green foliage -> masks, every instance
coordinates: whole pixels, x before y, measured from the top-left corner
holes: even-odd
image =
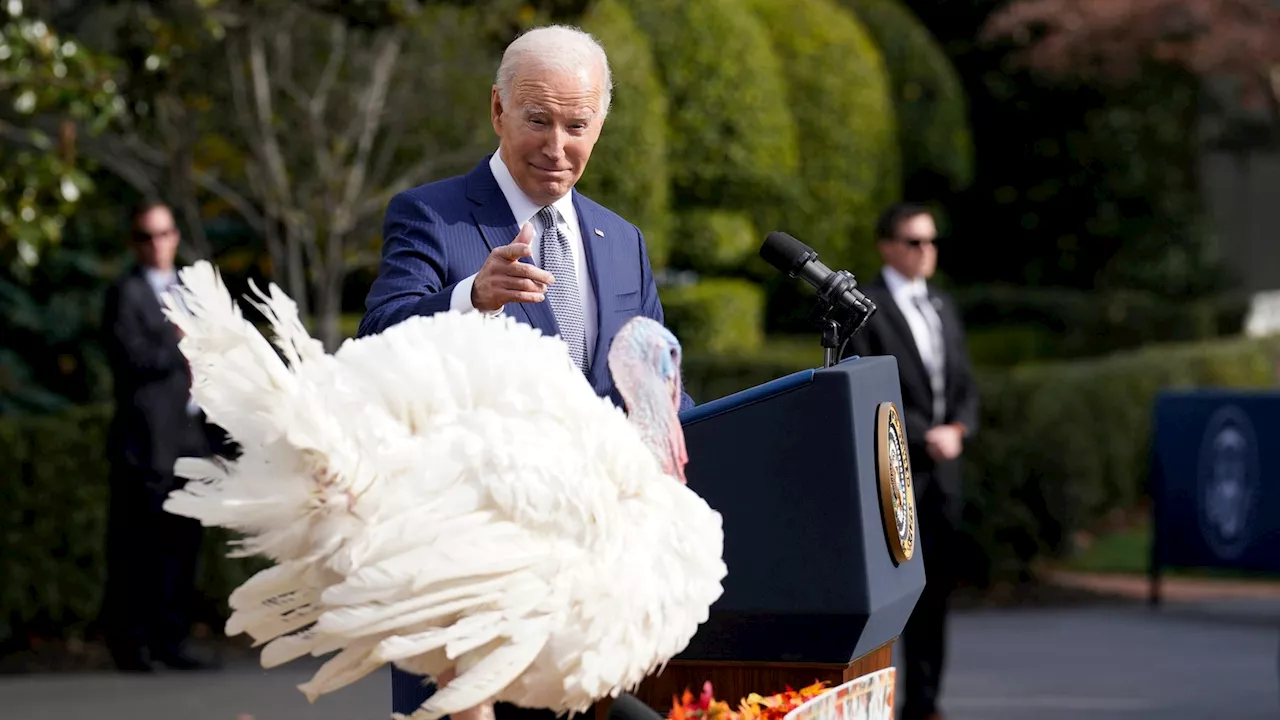
[[[695,350],[686,351],[682,365],[682,377],[686,390],[699,404],[708,402],[804,369],[821,367],[823,352],[816,338],[804,337],[769,336],[764,343],[751,352],[741,352],[733,349],[720,353]]]
[[[1130,510],[1145,494],[1149,458],[1151,409],[1155,396],[1164,389],[1195,387],[1257,388],[1273,386],[1276,380],[1277,340],[1158,346],[1094,360],[1028,366],[981,375],[982,415],[979,434],[966,456],[971,529],[985,553],[992,575],[1025,574],[1034,568],[1036,559],[1070,552],[1074,531],[1094,528],[1114,510]]]
[[[981,565],[969,570],[980,582],[1031,576],[1042,560],[1071,551],[1070,541],[1075,531],[1093,528],[1115,510],[1130,510],[1144,496],[1147,477],[1152,402],[1163,389],[1198,387],[1257,388],[1274,386],[1280,339],[1160,346],[1091,360],[1040,364],[979,372],[981,418],[978,433],[966,451],[966,525],[981,552]],[[700,402],[707,402],[799,370],[819,366],[821,355],[814,342],[771,342],[759,352],[691,352],[686,355],[683,374],[687,391]]]
[[[759,347],[763,341],[763,320],[764,294],[759,286],[744,279],[711,278],[694,283],[660,289],[666,324],[679,339],[687,352],[733,353],[749,351]]]
[[[0,617],[0,629],[39,620],[60,627],[75,625],[95,616],[104,579],[104,542],[108,501],[107,466],[102,453],[106,443],[107,411],[103,407],[77,408],[61,415],[29,419],[21,425],[21,435],[13,439],[26,448],[27,462],[17,468],[6,467],[3,491],[7,496],[0,506],[22,513],[17,524],[5,526],[24,529],[20,536],[9,535],[7,542],[20,541],[20,546],[6,548],[0,556],[5,565],[0,575],[6,578],[4,592],[24,595],[27,603],[13,603],[14,597],[5,598],[6,615]],[[10,429],[4,435],[17,435]]]
[[[831,267],[866,267],[876,259],[870,231],[875,217],[885,204],[901,196],[900,168],[897,153],[896,122],[884,63],[873,41],[852,14],[831,0],[796,0],[782,4],[768,0],[748,0],[753,12],[767,28],[786,80],[786,105],[790,107],[799,130],[800,188],[786,203],[759,205],[760,224],[768,230],[782,229],[812,245]]]
[[[21,272],[0,272],[0,306],[6,310],[0,316],[0,416],[21,413],[47,413],[72,405],[105,401],[111,396],[111,377],[99,340],[103,298],[107,285],[124,270],[128,259],[126,214],[121,212],[117,181],[101,170],[93,177],[98,191],[83,200],[64,226],[59,244],[45,252],[36,266],[19,268]]]
[[[1247,308],[1247,297],[1208,295],[1187,301],[1176,301],[1155,293],[1096,290],[1085,291],[1062,288],[1036,289],[993,284],[953,290],[971,333],[971,350],[977,363],[1000,364],[1031,359],[1091,357],[1154,343],[1205,340],[1240,331]]]
[[[702,208],[687,210],[679,214],[676,243],[672,250],[672,262],[676,266],[706,273],[732,272],[738,270],[759,247],[761,239],[749,214],[740,211],[709,209]]]
[[[111,407],[92,404],[38,417],[0,419],[0,511],[0,567],[0,643],[13,639],[16,633],[32,631],[78,635],[98,614],[105,577],[105,538],[109,496],[108,467],[104,453]],[[259,561],[226,559],[228,533],[218,530],[207,532],[199,591],[224,612],[229,592],[263,564]]]
[[[654,59],[648,41],[620,0],[598,0],[581,20],[581,27],[595,36],[608,53],[614,84],[611,108],[588,168],[576,187],[579,191],[613,210],[637,225],[644,234],[651,263],[656,270],[666,266],[671,241],[670,176],[668,165],[668,101],[658,77]]]
[[[71,40],[58,37],[44,22],[23,16],[21,2],[9,2],[0,16],[0,97],[7,99],[0,111],[0,165],[6,169],[0,177],[0,257],[15,273],[38,263],[44,247],[60,240],[62,227],[92,183],[75,161],[73,120],[95,132],[101,131],[120,109],[112,76],[113,64]],[[60,136],[56,142],[51,134],[56,127]]]
[[[923,0],[908,3],[945,50],[963,80],[968,97],[972,127],[980,171],[965,193],[948,193],[944,187],[912,188],[918,197],[934,198],[945,205],[953,239],[973,238],[973,247],[941,251],[942,272],[960,283],[1007,281],[1036,287],[1061,286],[1090,290],[1103,286],[1158,291],[1173,287],[1175,297],[1191,279],[1221,278],[1198,270],[1205,239],[1195,236],[1204,217],[1195,180],[1204,137],[1186,108],[1186,97],[1197,97],[1203,114],[1205,93],[1187,94],[1144,70],[1141,84],[1116,90],[1070,82],[1048,83],[1043,76],[1009,65],[1009,44],[981,41],[982,29],[1001,2],[991,0],[969,3],[946,0]],[[1124,123],[1099,122],[1115,110]],[[1169,208],[1184,211],[1166,216]]]
[[[1198,180],[1201,146],[1187,138],[1198,127],[1203,107],[1202,85],[1190,74],[1168,71],[1148,74],[1142,85],[1132,89],[1121,98],[1085,116],[1089,135],[1072,149],[1079,161],[1106,169],[1101,181],[1102,199],[1094,216],[1089,219],[1089,229],[1096,235],[1118,239],[1119,248],[1098,274],[1095,285],[1108,288],[1141,288],[1168,298],[1194,298],[1231,287],[1220,258]]]
[[[839,0],[853,10],[874,38],[883,56],[888,72],[899,124],[898,129],[904,175],[908,177],[927,172],[943,176],[955,192],[967,188],[974,178],[974,148],[969,123],[967,98],[961,80],[947,55],[930,32],[901,0]]]
[[[103,406],[75,408],[65,413],[17,421],[0,418],[0,516],[6,532],[0,535],[0,598],[0,640],[8,639],[15,629],[45,624],[73,629],[92,619],[97,612],[104,575],[104,546],[107,505],[107,467],[103,455],[109,413]]]
[[[651,44],[671,106],[670,161],[676,206],[702,205],[753,208],[786,198],[796,178],[798,129],[785,101],[784,73],[763,23],[745,9],[744,0],[624,0]]]

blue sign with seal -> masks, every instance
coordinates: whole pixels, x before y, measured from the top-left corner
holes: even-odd
[[[1153,501],[1152,573],[1157,575],[1160,567],[1202,567],[1280,573],[1280,430],[1280,393],[1198,390],[1163,393],[1155,402],[1150,489]]]

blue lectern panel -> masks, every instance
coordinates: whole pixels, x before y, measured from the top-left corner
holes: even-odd
[[[895,564],[887,544],[876,481],[876,411],[880,402],[892,401],[901,407],[896,360],[886,357],[850,359],[832,368],[801,372],[688,411],[681,415],[690,460],[686,470],[689,484],[723,515],[725,530],[726,591],[682,659],[820,662],[846,662],[898,637],[923,587],[924,577],[920,552],[901,566]]]
[[[1153,556],[1157,564],[1188,567],[1212,567],[1280,573],[1280,442],[1280,392],[1199,391],[1168,392],[1157,399],[1155,407],[1151,487],[1155,510],[1155,546]]]

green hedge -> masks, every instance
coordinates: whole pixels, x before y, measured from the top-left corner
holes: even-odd
[[[649,42],[620,0],[601,0],[592,5],[580,22],[583,29],[593,34],[607,50],[614,86],[611,108],[587,169],[576,186],[579,191],[615,211],[637,225],[644,234],[651,264],[658,270],[666,265],[671,235],[670,197],[668,101],[661,84]]]
[[[0,631],[0,646],[22,631],[77,633],[94,621],[99,609],[105,577],[104,549],[108,500],[108,466],[103,454],[111,409],[104,406],[87,406],[48,416],[0,417],[0,529]],[[218,530],[207,532],[199,586],[211,609],[196,608],[206,620],[223,613],[228,592],[261,565],[225,559],[226,533]]]
[[[1091,357],[1157,343],[1202,341],[1240,332],[1247,312],[1248,296],[1236,293],[1182,300],[1134,291],[1083,291],[1067,288],[1023,288],[990,284],[954,290],[954,296],[972,336],[971,349],[975,357],[997,364],[1026,359]]]
[[[1207,386],[1244,388],[1274,385],[1280,339],[1159,347],[1088,361],[1037,365],[979,373],[982,400],[981,431],[967,452],[967,529],[980,553],[974,574],[982,581],[1030,575],[1041,560],[1069,551],[1073,531],[1092,527],[1114,509],[1130,509],[1144,496],[1152,401],[1161,388]],[[77,633],[97,614],[103,580],[103,548],[107,499],[107,468],[102,456],[108,409],[88,407],[40,418],[0,418],[0,515],[4,529],[0,542],[0,643],[32,628]],[[820,363],[822,351],[813,337],[769,341],[755,353],[743,354],[741,337],[717,352],[690,348],[685,357],[685,385],[696,401],[705,402]],[[257,565],[225,559],[225,533],[208,532],[199,589],[220,612],[227,596]],[[745,304],[754,291],[720,279],[678,290],[668,301],[681,322],[703,322],[688,308],[703,307],[703,296],[739,294]]]
[[[974,149],[968,114],[968,101],[960,78],[947,55],[927,28],[901,0],[839,0],[851,9],[871,33],[884,58],[889,74],[898,122],[903,172],[908,177],[924,172],[932,172],[945,178],[953,190],[962,190],[972,182],[974,174]]]
[[[866,267],[879,261],[872,239],[874,218],[888,202],[898,199],[902,193],[896,119],[885,64],[870,34],[862,27],[855,15],[832,0],[749,0],[750,7],[767,29],[781,63],[787,91],[785,102],[792,110],[799,131],[799,190],[784,203],[758,206],[761,229],[786,231],[813,246],[830,267]]]
[[[686,352],[735,353],[751,352],[763,344],[764,291],[760,286],[747,280],[727,278],[707,278],[691,284],[666,287],[659,290],[666,324],[680,339]]]
[[[742,0],[623,0],[650,41],[670,103],[670,163],[676,206],[753,207],[784,198],[796,179],[798,129],[787,103],[783,69],[763,24],[748,11]]]
[[[1133,508],[1146,493],[1152,403],[1162,389],[1196,387],[1256,388],[1275,385],[1280,340],[1231,340],[1200,344],[1162,345],[1091,360],[1035,365],[982,374],[982,433],[968,455],[968,474],[974,535],[987,551],[991,570],[999,575],[1026,570],[1034,557],[1072,552],[1071,537],[1075,530],[1096,528],[1112,510]]]
[[[674,266],[706,273],[728,272],[732,273],[740,270],[744,264],[757,250],[761,242],[761,238],[750,216],[742,211],[698,208],[684,211],[678,214],[677,225],[678,242],[672,248],[671,259]]]
[[[0,524],[5,530],[0,539],[0,639],[7,639],[14,628],[36,625],[75,626],[93,618],[97,610],[103,578],[103,546],[107,501],[107,468],[103,456],[108,415],[102,407],[77,408],[57,415],[0,421]]]

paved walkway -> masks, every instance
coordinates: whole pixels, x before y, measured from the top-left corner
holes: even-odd
[[[1054,610],[1008,610],[966,613],[955,617],[950,632],[951,653],[943,700],[947,720],[1134,720],[1138,719],[1183,720],[1259,720],[1280,718],[1280,620],[1270,626],[1190,613],[1177,606],[1155,611],[1138,606]]]
[[[1255,598],[1235,599],[1248,610],[1226,615],[1213,609],[1231,600],[1216,597],[1214,603],[1173,601],[1166,607],[1152,611],[1139,604],[1061,609],[1008,609],[954,613],[950,629],[950,660],[943,702],[949,720],[1220,720],[1273,720],[1280,716],[1280,603]],[[218,673],[186,675],[168,673],[142,678],[111,674],[0,676],[0,718],[7,720],[339,720],[387,720],[390,674],[385,670],[310,706],[295,686],[306,680],[318,663],[263,671],[251,662],[241,661]],[[1256,614],[1270,608],[1274,615]]]
[[[1273,600],[1280,606],[1280,581],[1266,580],[1234,580],[1211,578],[1194,578],[1166,575],[1161,578],[1161,594],[1163,599],[1175,602],[1194,602],[1245,599]],[[1150,595],[1150,580],[1148,576],[1102,573],[1086,573],[1058,571],[1048,573],[1047,580],[1057,585],[1108,595],[1115,595],[1144,600]]]

